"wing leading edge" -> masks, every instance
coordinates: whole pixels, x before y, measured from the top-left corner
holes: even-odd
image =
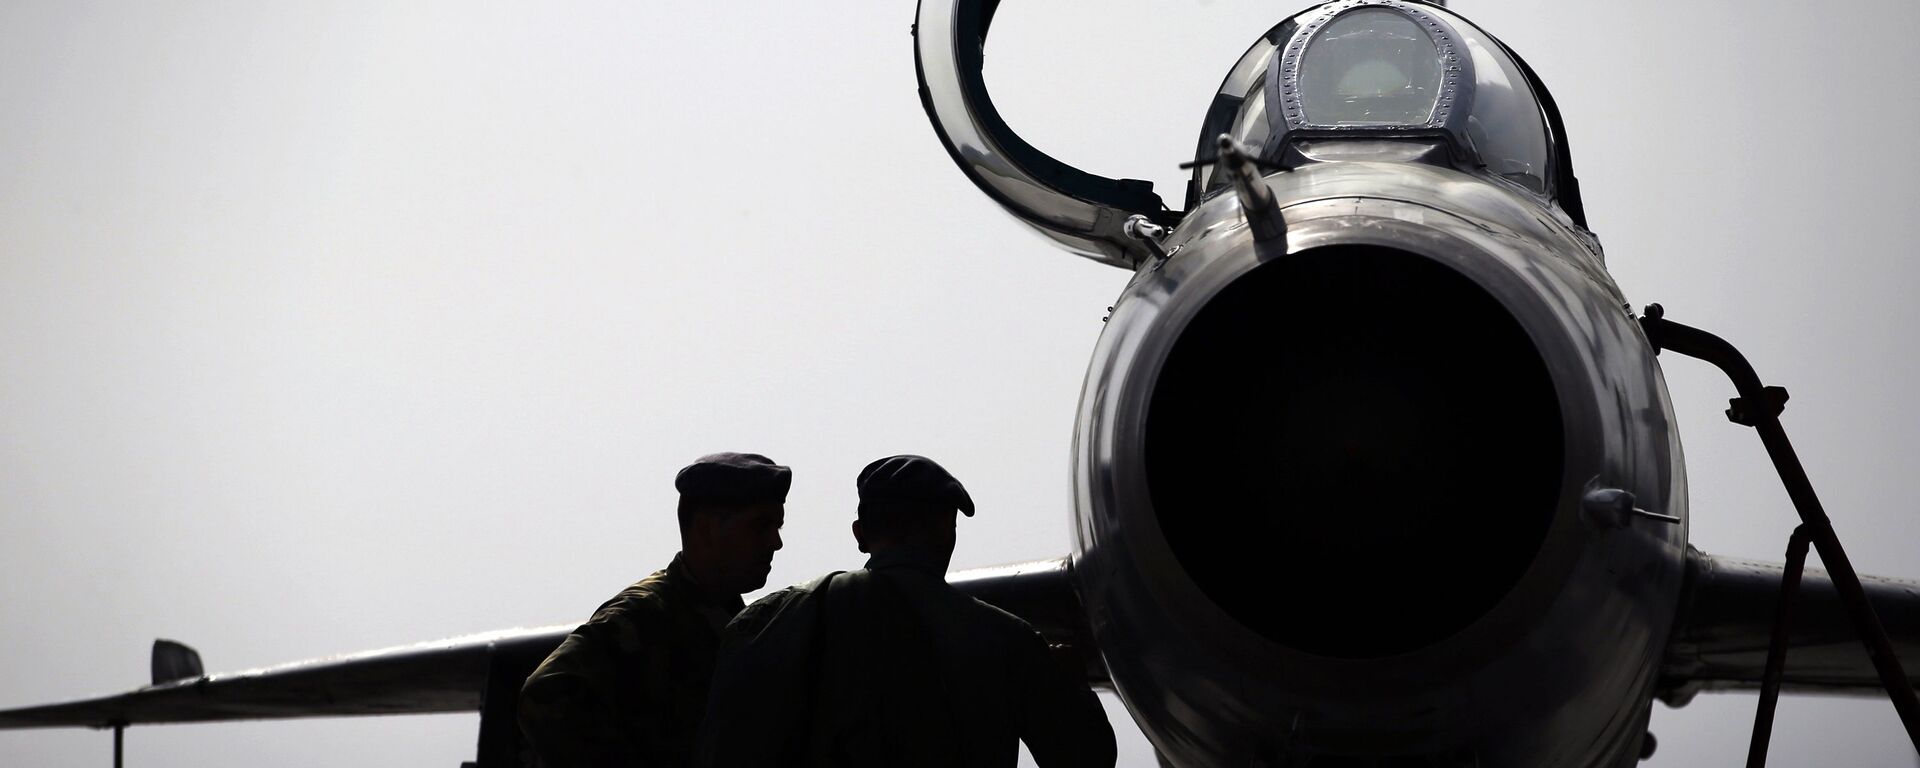
[[[499,653],[549,652],[572,630],[572,624],[537,628],[506,630],[311,660],[239,672],[209,675],[150,686],[122,694],[56,704],[0,711],[0,729],[59,727],[109,727],[117,725],[330,716],[478,711],[492,659]]]
[[[494,670],[523,677],[573,630],[574,624],[497,631],[230,673],[200,676],[144,687],[122,694],[0,711],[0,729],[67,727],[105,728],[125,725],[364,715],[445,713],[481,710]],[[970,595],[1027,619],[1053,643],[1079,650],[1094,683],[1106,682],[1105,668],[1091,649],[1090,634],[1072,583],[1067,559],[1061,558],[949,573],[950,583]],[[518,680],[507,682],[506,691],[518,692]]]

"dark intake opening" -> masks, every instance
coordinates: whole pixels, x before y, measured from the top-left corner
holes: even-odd
[[[1288,647],[1328,657],[1367,658],[1409,652],[1449,637],[1482,616],[1509,591],[1533,559],[1551,521],[1562,476],[1562,424],[1551,377],[1526,332],[1490,295],[1459,273],[1428,259],[1386,248],[1342,246],[1303,252],[1263,265],[1236,280],[1203,308],[1175,343],[1155,389],[1145,432],[1148,479],[1159,523],[1180,564],[1209,597],[1245,625]]]

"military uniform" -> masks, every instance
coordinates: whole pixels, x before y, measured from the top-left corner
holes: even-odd
[[[1043,637],[1022,619],[959,593],[935,569],[901,556],[875,555],[864,570],[834,574],[772,594],[748,607],[727,628],[701,743],[701,765],[728,768],[791,766],[1010,768],[1018,763],[1018,741],[1024,741],[1039,766],[1113,766],[1116,755],[1112,729],[1092,691],[1054,660]]]
[[[692,581],[681,556],[677,556],[668,567],[632,585],[601,606],[587,622],[573,631],[524,683],[519,704],[519,720],[522,731],[548,768],[587,766],[691,766],[695,738],[705,706],[722,627],[743,605],[737,596],[714,597],[703,595]]]

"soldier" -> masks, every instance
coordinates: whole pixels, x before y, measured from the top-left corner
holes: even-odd
[[[791,483],[791,470],[757,454],[721,453],[702,457],[676,475],[681,550],[666,568],[632,585],[601,606],[586,623],[577,628],[525,681],[519,704],[519,724],[530,745],[548,768],[583,766],[691,766],[694,741],[705,706],[721,630],[742,605],[740,595],[764,586],[775,551],[780,550],[785,499]]]
[[[701,742],[701,765],[719,768],[794,766],[1009,768],[1018,762],[1018,742],[1024,741],[1039,766],[1112,766],[1116,758],[1113,731],[1091,689],[1052,657],[1045,639],[1024,620],[961,594],[943,579],[954,549],[957,514],[974,515],[974,503],[959,482],[931,459],[903,454],[872,462],[858,475],[859,509],[852,529],[861,551],[871,555],[864,570],[836,573],[772,594],[748,607],[727,627]]]

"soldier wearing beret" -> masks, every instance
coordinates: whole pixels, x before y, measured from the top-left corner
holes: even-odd
[[[700,746],[700,765],[721,768],[792,766],[1013,768],[1022,740],[1039,766],[1113,766],[1116,756],[1115,738],[1101,706],[1086,684],[1051,657],[1046,640],[1024,620],[959,593],[943,578],[954,550],[957,515],[973,516],[975,505],[961,484],[939,464],[921,456],[901,455],[872,462],[858,475],[859,510],[852,529],[861,551],[870,555],[865,569],[831,574],[768,596],[743,610],[726,630]]]
[[[681,549],[668,566],[618,593],[568,636],[523,684],[519,705],[519,723],[528,743],[548,768],[583,766],[691,766],[694,741],[704,710],[722,628],[742,606],[740,595],[764,586],[775,550],[780,549],[785,499],[791,483],[791,470],[757,454],[721,453],[702,457],[676,475]]]

